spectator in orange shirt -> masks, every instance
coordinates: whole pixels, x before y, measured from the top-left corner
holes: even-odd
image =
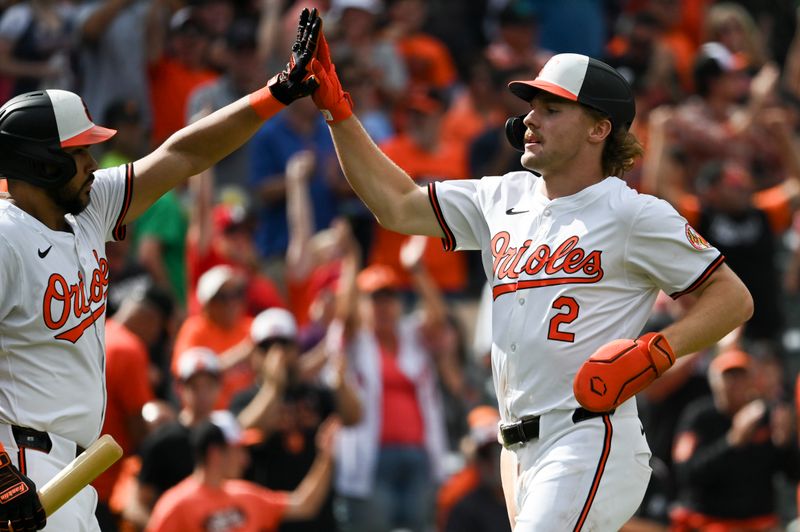
[[[318,457],[301,484],[292,492],[272,491],[240,479],[247,460],[243,446],[245,439],[234,417],[226,412],[215,412],[208,421],[193,429],[191,439],[196,465],[193,474],[178,485],[167,491],[157,503],[147,527],[146,532],[180,532],[206,530],[235,530],[243,532],[264,532],[277,531],[280,522],[311,517],[315,514],[329,489],[332,466],[331,452],[336,425],[330,422],[323,424],[317,440]]]
[[[208,32],[199,19],[193,7],[184,7],[174,13],[169,22],[168,29],[160,27],[149,36],[150,43],[148,73],[153,119],[151,137],[153,146],[158,146],[172,134],[186,125],[186,112],[189,95],[198,86],[217,78],[218,74],[209,68],[206,61],[209,42]]]
[[[135,451],[147,431],[141,414],[143,406],[154,398],[150,377],[149,347],[158,341],[172,313],[172,302],[168,294],[154,287],[147,289],[136,290],[125,299],[117,312],[106,321],[106,376],[107,404],[102,433],[111,434],[123,449],[124,455],[130,455]],[[103,530],[116,530],[116,517],[111,514],[108,505],[112,490],[120,471],[121,462],[117,462],[93,482],[98,495],[97,516]]]
[[[428,17],[428,9],[427,2],[420,0],[395,0],[388,8],[389,21],[384,36],[395,41],[397,49],[404,60],[408,71],[411,86],[419,88],[432,88],[446,92],[458,81],[455,66],[449,50],[443,42],[423,29]]]
[[[173,373],[177,371],[178,355],[192,347],[200,346],[209,348],[220,357],[220,364],[223,371],[223,381],[222,390],[214,407],[220,409],[227,408],[231,398],[239,391],[249,388],[254,382],[254,376],[249,364],[248,359],[252,346],[249,336],[250,325],[253,319],[245,314],[245,283],[243,277],[228,265],[220,265],[212,268],[203,274],[198,281],[196,296],[202,307],[201,313],[186,318],[177,334],[173,351],[172,365]]]
[[[405,106],[408,119],[407,129],[381,145],[383,152],[409,174],[420,186],[436,179],[462,179],[467,176],[466,159],[466,147],[460,144],[443,140],[440,133],[440,128],[445,106],[441,98],[435,92],[415,91],[408,96]],[[423,263],[439,288],[449,293],[458,293],[464,289],[467,281],[465,256],[461,253],[445,253],[437,241],[427,246],[423,259]],[[411,279],[399,263],[399,251],[406,236],[382,228],[376,224],[373,245],[369,258],[369,264],[383,264],[391,267],[399,278],[401,289],[411,288]]]
[[[180,410],[172,420],[170,412],[155,413],[155,417],[167,417],[151,430],[141,443],[139,451],[140,467],[129,481],[128,496],[123,509],[124,520],[141,530],[147,523],[155,503],[162,494],[190,475],[195,465],[190,446],[189,435],[192,428],[209,419],[221,388],[221,373],[218,358],[214,352],[204,347],[194,347],[180,354],[177,373],[177,391]],[[143,416],[152,417],[159,406],[148,403],[148,408],[143,410]]]
[[[283,296],[270,278],[260,272],[260,261],[253,240],[253,227],[255,222],[250,212],[243,204],[225,203],[214,204],[215,188],[215,171],[209,170],[196,176],[189,184],[192,194],[192,203],[186,241],[186,255],[189,314],[196,314],[201,311],[201,305],[196,296],[197,283],[201,275],[217,265],[228,265],[240,272],[246,281],[245,295],[247,315],[253,316],[268,308],[285,306]]]

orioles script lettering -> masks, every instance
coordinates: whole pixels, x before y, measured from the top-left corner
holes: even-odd
[[[510,234],[504,230],[494,235],[491,242],[494,275],[498,281],[510,280],[515,282],[501,284],[494,287],[494,298],[503,293],[511,292],[521,289],[560,284],[597,283],[604,275],[601,263],[601,251],[593,250],[588,252],[579,246],[579,236],[571,236],[553,249],[548,244],[542,244],[531,250],[532,240],[528,239],[518,248],[510,246]],[[522,273],[533,276],[544,272],[546,277],[522,281],[516,281]]]
[[[54,337],[75,343],[82,335],[84,331],[105,313],[105,300],[107,292],[109,273],[108,263],[106,259],[99,256],[95,249],[93,253],[98,266],[92,271],[87,298],[86,284],[83,275],[79,273],[79,279],[77,283],[70,284],[61,274],[55,273],[50,276],[43,300],[43,314],[45,325],[52,330],[61,329],[67,322],[71,315],[81,320],[79,324],[58,334]],[[103,303],[93,310],[92,305],[97,303]]]

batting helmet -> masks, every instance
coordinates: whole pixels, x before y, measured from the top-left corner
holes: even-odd
[[[12,179],[25,181],[37,186],[48,188],[60,186],[70,180],[76,174],[76,166],[72,157],[62,150],[68,147],[96,144],[110,139],[117,131],[94,124],[82,99],[74,93],[61,90],[46,90],[26,93],[13,98],[0,107],[0,175]]]
[[[564,53],[553,56],[545,65],[533,81],[513,81],[508,85],[512,93],[527,101],[531,101],[539,91],[544,91],[600,111],[608,116],[614,130],[621,128],[628,130],[635,116],[635,103],[632,89],[626,79],[612,67],[600,61],[581,54]],[[525,148],[523,139],[526,128],[522,122],[524,116],[509,118],[506,124],[506,135],[513,147],[521,151]]]

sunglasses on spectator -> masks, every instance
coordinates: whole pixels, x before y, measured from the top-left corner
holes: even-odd
[[[258,348],[264,351],[269,351],[273,346],[277,345],[284,348],[295,346],[297,345],[296,340],[290,338],[282,337],[276,337],[272,338],[269,338],[257,344]]]

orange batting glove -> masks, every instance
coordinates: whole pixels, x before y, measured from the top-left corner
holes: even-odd
[[[588,410],[595,412],[606,412],[616,408],[628,399],[645,388],[674,364],[675,355],[663,335],[659,333],[647,333],[636,340],[626,339],[615,340],[602,346],[585,361],[576,375],[573,384],[573,392],[579,403]]]
[[[316,58],[312,60],[310,66],[313,76],[319,85],[312,94],[312,99],[323,114],[327,122],[335,123],[345,119],[353,114],[353,102],[348,92],[344,91],[330,56],[330,50],[324,35],[321,31],[316,51]]]

